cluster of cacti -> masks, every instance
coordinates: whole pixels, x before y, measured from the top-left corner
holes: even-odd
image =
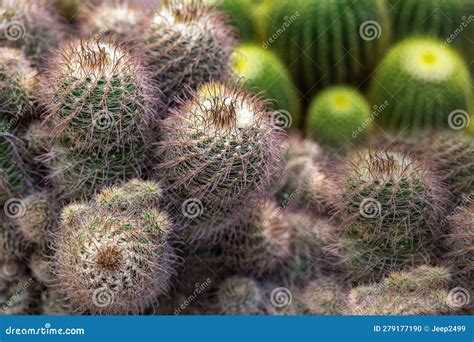
[[[474,150],[471,129],[472,80],[461,54],[471,49],[465,42],[471,28],[456,32],[456,20],[470,21],[468,0],[398,1],[391,10],[383,0],[280,1],[254,0],[110,1],[0,0],[0,314],[87,315],[253,315],[452,314],[472,312],[473,232]],[[382,54],[390,45],[392,30],[404,38],[381,60]],[[446,26],[439,20],[441,12],[453,20]],[[452,31],[457,35],[452,43],[442,43]],[[455,17],[462,7],[466,19]],[[238,45],[237,32],[245,43]],[[420,136],[422,130],[436,131]],[[389,11],[395,20],[390,26]]]

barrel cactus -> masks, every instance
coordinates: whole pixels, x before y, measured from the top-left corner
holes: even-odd
[[[371,110],[368,103],[360,93],[355,89],[343,86],[336,86],[327,88],[317,95],[311,103],[309,109],[306,125],[306,131],[308,135],[323,143],[334,146],[341,146],[354,137],[360,141],[367,137],[370,132],[370,120]],[[358,129],[364,126],[363,130]]]
[[[0,18],[2,21],[2,34],[0,34],[0,41],[1,45],[23,49],[27,57],[32,58],[39,66],[43,63],[45,57],[51,49],[57,47],[59,43],[63,38],[65,30],[59,19],[55,14],[43,1],[35,0],[2,0],[0,3]]]
[[[455,126],[453,119],[457,112],[467,112],[469,105],[469,97],[471,90],[471,82],[469,72],[461,56],[454,50],[431,38],[413,37],[402,41],[389,52],[377,70],[371,85],[372,101],[376,104],[388,101],[389,105],[378,117],[379,121],[386,127],[395,130],[403,130],[409,133],[424,130],[432,130],[445,127]]]
[[[353,282],[372,280],[378,280],[389,273],[400,270],[405,267],[428,260],[434,251],[437,239],[444,233],[443,228],[438,223],[445,213],[448,201],[447,192],[439,178],[434,174],[426,162],[418,160],[410,153],[397,149],[392,150],[358,151],[347,157],[344,171],[338,176],[339,192],[335,205],[336,209],[334,217],[341,218],[339,246],[343,265],[347,267],[348,274]]]
[[[273,53],[253,44],[245,44],[238,47],[232,55],[233,59],[233,65],[232,69],[237,76],[248,80],[245,84],[246,88],[251,91],[263,91],[267,99],[276,99],[276,103],[272,103],[271,108],[275,110],[280,110],[281,119],[286,121],[281,123],[287,128],[298,128],[301,120],[300,105],[297,91],[293,84],[289,74],[282,62]]]
[[[229,315],[263,315],[267,313],[264,294],[259,284],[254,279],[243,277],[235,276],[227,279],[219,285],[217,292],[218,309],[220,314]]]
[[[55,271],[58,281],[58,290],[62,291],[77,311],[84,311],[97,314],[114,314],[141,313],[147,307],[153,304],[158,295],[167,291],[170,276],[173,272],[173,252],[169,244],[171,225],[167,215],[155,208],[160,200],[159,184],[135,180],[120,188],[115,187],[104,189],[90,204],[74,204],[65,208],[62,213],[61,232],[56,242]]]
[[[172,200],[172,204],[182,226],[189,227],[183,231],[186,241],[215,241],[222,238],[227,228],[264,192],[268,190],[281,168],[279,140],[284,137],[281,129],[274,124],[264,101],[257,96],[252,96],[238,85],[215,83],[208,83],[192,93],[192,98],[177,109],[162,123],[163,139],[157,143],[157,155],[160,159],[157,168],[157,175],[163,180]]]
[[[51,151],[42,158],[46,163],[51,165],[50,179],[66,197],[78,197],[93,192],[95,187],[110,185],[117,180],[126,180],[140,175],[145,161],[144,144],[150,133],[150,122],[154,116],[155,101],[152,96],[154,90],[147,72],[141,65],[140,60],[122,45],[92,40],[72,41],[57,52],[41,82],[41,99],[48,110],[44,125],[51,125],[54,145]]]
[[[177,97],[186,97],[188,88],[194,89],[203,83],[211,81],[222,81],[226,79],[229,62],[229,56],[235,44],[235,40],[232,28],[226,24],[225,17],[220,13],[213,11],[213,7],[199,2],[166,2],[153,14],[144,34],[149,67],[153,72],[154,78],[159,89],[158,93],[164,105],[160,106],[159,115],[165,118],[169,108],[175,106]]]
[[[299,1],[280,1],[272,5],[267,14],[267,24],[266,35],[268,39],[263,43],[275,50],[290,69],[294,79],[300,82],[300,87],[305,93],[314,91],[315,88],[329,84],[345,82],[357,82],[363,80],[375,67],[390,40],[390,28],[387,9],[384,1],[364,0],[360,1],[344,0],[327,1],[309,0]]]
[[[307,285],[295,299],[296,312],[301,315],[341,315],[345,305],[345,289],[336,280],[328,278],[323,278],[318,280],[313,281]]]

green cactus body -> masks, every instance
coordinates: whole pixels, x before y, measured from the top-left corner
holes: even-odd
[[[371,110],[367,102],[357,90],[349,87],[338,86],[328,88],[324,90],[316,96],[310,105],[306,125],[306,131],[308,135],[321,142],[329,145],[338,146],[342,145],[355,136],[360,141],[365,139],[370,132],[370,124],[368,124],[371,113]],[[365,127],[362,131],[359,129]]]
[[[254,279],[249,278],[234,276],[223,281],[218,288],[217,294],[217,298],[220,314],[229,315],[263,315],[267,313],[264,304],[264,294],[258,283]]]
[[[372,82],[371,90],[373,103],[378,104],[388,101],[389,105],[378,117],[381,124],[388,128],[395,130],[403,130],[407,132],[414,132],[422,130],[431,130],[453,126],[452,115],[457,111],[467,111],[469,106],[469,97],[471,90],[469,73],[464,62],[455,50],[448,47],[442,46],[441,42],[428,38],[415,37],[406,39],[395,46],[387,55],[378,68]]]
[[[36,72],[25,58],[20,50],[6,47],[0,47],[0,114],[2,118],[5,117],[11,120],[10,125],[10,132],[20,124],[20,120],[33,112],[33,98],[32,94],[35,86],[35,78]]]
[[[335,83],[350,82],[357,82],[363,80],[375,67],[390,40],[390,29],[387,10],[384,1],[363,0],[359,1],[345,0],[327,1],[304,0],[300,1],[280,1],[272,6],[268,13],[266,34],[268,39],[263,43],[277,52],[289,68],[294,80],[300,82],[299,87],[305,92],[312,92],[317,87]]]
[[[56,56],[42,83],[41,98],[50,113],[43,124],[53,126],[54,145],[51,152],[42,157],[51,168],[50,177],[66,197],[79,197],[95,191],[93,187],[109,185],[118,180],[129,179],[140,175],[145,163],[144,144],[150,133],[150,122],[154,116],[152,94],[154,90],[150,83],[150,79],[137,58],[123,47],[110,43],[90,40],[86,41],[74,41],[62,49]]]
[[[341,285],[334,281],[336,280],[323,278],[318,280],[313,281],[307,285],[295,299],[295,305],[297,314],[302,315],[341,315],[345,304],[345,292]]]
[[[184,228],[183,233],[187,241],[215,241],[223,238],[226,229],[250,208],[258,197],[269,188],[281,169],[279,139],[284,137],[282,130],[274,126],[266,107],[266,102],[242,90],[239,86],[211,83],[201,87],[198,91],[194,92],[192,98],[172,113],[163,123],[163,140],[157,143],[157,154],[161,161],[157,166],[157,173],[165,182],[176,211],[176,216]]]
[[[161,94],[160,98],[165,105],[159,107],[159,115],[164,118],[168,113],[168,109],[175,106],[178,97],[184,98],[188,93],[189,88],[195,89],[201,84],[212,81],[224,81],[227,76],[227,71],[229,64],[229,56],[235,44],[235,39],[231,28],[227,26],[221,13],[212,12],[212,7],[199,3],[183,3],[173,2],[169,4],[162,5],[153,16],[144,34],[144,38],[147,46],[148,65],[154,74],[154,78],[159,89],[157,94]]]
[[[443,232],[443,228],[438,225],[445,212],[448,203],[447,192],[439,179],[431,171],[426,163],[415,159],[410,154],[395,149],[391,150],[359,151],[348,157],[345,170],[339,177],[339,185],[340,193],[337,200],[335,217],[342,218],[339,244],[343,264],[348,267],[348,273],[352,281],[378,279],[390,272],[398,271],[407,266],[428,260],[435,247],[436,241]]]
[[[368,286],[360,286],[353,289],[349,295],[347,308],[344,313],[350,315],[435,315],[452,313],[455,309],[449,305],[449,296],[446,290],[449,282],[450,276],[449,272],[442,268],[425,266],[421,266],[409,272],[394,273],[380,283]]]
[[[140,313],[154,302],[159,294],[165,293],[168,289],[174,255],[168,241],[171,229],[171,225],[166,215],[155,208],[160,200],[159,186],[153,183],[134,180],[123,188],[109,188],[102,191],[92,203],[66,207],[63,211],[61,233],[56,242],[55,273],[58,280],[58,290],[62,291],[76,311],[100,314],[115,314]]]
[[[22,49],[27,57],[30,58],[40,65],[44,62],[44,58],[51,49],[56,47],[62,39],[64,34],[65,30],[59,19],[55,15],[42,1],[34,0],[2,0],[0,3],[0,18],[4,24],[0,40],[1,45]]]
[[[300,104],[296,90],[286,69],[276,55],[256,45],[250,44],[246,44],[238,47],[234,52],[232,58],[234,59],[233,70],[237,76],[249,80],[244,84],[249,91],[264,91],[265,97],[277,101],[270,106],[275,110],[283,110],[288,112],[287,124],[288,128],[298,128],[301,120]]]
[[[389,0],[388,4],[392,9],[390,12],[395,33],[399,39],[414,35],[425,35],[444,40],[445,45],[451,45],[462,51],[466,58],[468,64],[472,62],[472,57],[474,54],[474,47],[472,41],[472,37],[474,37],[474,28],[471,24],[474,20],[474,4],[469,0],[426,0],[421,2],[416,0]]]

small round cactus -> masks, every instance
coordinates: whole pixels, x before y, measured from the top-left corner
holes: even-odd
[[[246,88],[251,91],[263,91],[266,98],[272,99],[276,99],[276,102],[271,104],[271,108],[275,110],[283,110],[289,113],[284,113],[281,115],[289,115],[284,124],[290,128],[298,128],[300,124],[300,104],[297,92],[284,65],[273,53],[253,44],[245,44],[238,47],[232,55],[233,61],[232,71],[238,76],[248,80],[245,84]]]
[[[210,83],[200,87],[179,109],[173,110],[171,115],[162,122],[163,138],[157,144],[157,155],[161,160],[157,166],[157,174],[164,181],[180,220],[186,228],[183,232],[187,241],[208,241],[221,239],[226,228],[234,221],[264,192],[268,190],[281,168],[280,147],[280,139],[284,137],[282,130],[275,125],[267,109],[265,101],[242,90],[240,86],[218,83]]]
[[[159,185],[147,182],[133,181],[122,188],[110,188],[103,190],[90,205],[73,205],[65,208],[62,215],[61,233],[56,242],[55,273],[58,280],[58,286],[77,311],[99,314],[114,314],[141,313],[156,300],[157,296],[166,292],[169,285],[169,279],[172,272],[173,252],[169,244],[171,224],[166,215],[155,208],[159,198]]]
[[[400,270],[405,266],[428,260],[435,247],[435,242],[444,233],[438,223],[445,213],[447,200],[447,192],[439,178],[434,174],[425,162],[415,159],[413,155],[400,149],[391,150],[358,151],[347,157],[345,169],[338,177],[339,196],[335,204],[336,210],[334,217],[341,218],[339,244],[343,264],[347,267],[351,280],[355,282],[366,279],[378,279],[391,272]]]
[[[229,57],[235,44],[235,39],[231,27],[227,26],[223,14],[214,12],[212,6],[208,6],[198,2],[166,2],[153,15],[144,34],[148,59],[148,65],[154,74],[154,78],[159,89],[158,93],[164,105],[160,106],[159,115],[164,118],[168,113],[168,109],[176,105],[177,98],[186,96],[188,88],[195,89],[201,84],[211,81],[224,81],[227,76],[227,71],[229,64]]]
[[[3,118],[5,116],[11,120],[18,121],[22,119],[26,116],[32,114],[33,110],[33,93],[35,88],[36,78],[36,73],[21,51],[17,49],[6,47],[0,47],[0,114]],[[19,122],[12,123],[11,131],[16,127]]]
[[[293,79],[299,83],[299,88],[306,93],[314,92],[315,88],[329,84],[362,81],[374,68],[387,47],[391,35],[387,9],[384,1],[363,0],[359,1],[345,0],[324,1],[308,0],[299,1],[281,1],[273,3],[266,16],[267,25],[264,46],[268,46],[276,51],[291,71]]]
[[[451,307],[449,301],[449,295],[446,290],[449,282],[450,276],[449,272],[444,268],[424,266],[420,266],[412,271],[396,273],[392,274],[380,283],[368,286],[361,286],[353,289],[350,293],[348,299],[348,304],[344,313],[350,315],[432,315],[447,314],[456,310]]]
[[[295,299],[295,305],[297,314],[304,315],[341,315],[344,308],[345,302],[345,292],[342,286],[337,281],[330,279],[324,278],[310,282]]]
[[[449,127],[456,123],[451,122],[453,114],[457,111],[468,111],[469,97],[471,90],[469,72],[463,60],[456,51],[431,38],[413,37],[402,41],[392,49],[381,63],[375,74],[371,89],[374,104],[381,104],[388,100],[389,104],[378,117],[379,121],[386,127],[395,130],[405,130],[410,133],[422,130],[433,130],[438,128]]]
[[[0,3],[0,18],[3,23],[0,38],[1,45],[17,48],[22,48],[26,56],[32,59],[39,65],[43,64],[45,57],[51,49],[56,47],[63,38],[65,29],[53,11],[41,1],[37,0],[2,0]]]
[[[318,141],[329,145],[340,146],[355,136],[359,140],[364,140],[368,135],[370,131],[370,124],[368,124],[371,113],[369,105],[362,95],[355,89],[349,87],[339,86],[327,88],[317,95],[310,105],[306,125],[306,133]],[[365,126],[365,129],[358,133],[360,128]]]
[[[218,288],[217,295],[217,300],[220,314],[229,315],[262,315],[266,314],[264,293],[257,282],[250,278],[234,276],[229,278],[222,282]]]

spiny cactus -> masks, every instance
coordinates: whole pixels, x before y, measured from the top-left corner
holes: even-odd
[[[265,45],[275,50],[290,69],[294,80],[300,82],[300,88],[306,92],[314,91],[315,87],[335,83],[360,81],[371,72],[384,52],[390,39],[390,30],[387,9],[383,1],[364,0],[360,1],[344,0],[327,1],[309,0],[299,1],[281,1],[273,3],[268,13]]]
[[[164,104],[160,109],[159,113],[161,117],[165,117],[169,108],[176,105],[176,97],[186,97],[188,88],[196,89],[200,84],[211,81],[222,81],[226,79],[229,62],[229,56],[235,44],[235,39],[231,28],[226,25],[225,18],[219,13],[213,12],[212,7],[198,2],[187,3],[170,1],[161,6],[153,15],[144,34],[149,67],[153,71],[155,80],[159,89],[157,93],[160,97]]]
[[[474,276],[474,201],[472,201],[465,206],[461,206],[449,219],[450,229],[446,239],[446,243],[449,250],[448,254],[449,262],[454,265],[459,272],[458,276],[464,280],[468,285]]]
[[[361,286],[352,290],[349,296],[345,314],[354,315],[428,315],[445,314],[456,310],[450,306],[448,292],[446,291],[450,277],[449,272],[444,268],[424,266],[420,266],[412,271],[396,273],[392,274],[380,283],[367,286]]]
[[[103,2],[96,6],[91,8],[89,12],[83,14],[83,19],[81,23],[82,28],[82,32],[86,35],[98,37],[105,37],[109,36],[115,39],[126,40],[132,40],[138,38],[144,19],[144,14],[141,9],[130,1],[124,0],[115,0],[108,2]]]
[[[43,284],[49,283],[48,284],[52,282],[53,278],[51,263],[51,259],[49,256],[44,254],[47,250],[45,249],[38,249],[31,254],[30,259],[28,265],[30,269],[32,274],[38,282],[45,283]]]
[[[32,113],[33,109],[33,96],[36,80],[36,72],[23,55],[21,50],[5,47],[0,47],[0,116],[12,120],[11,126],[16,126],[23,117]]]
[[[250,91],[263,91],[267,99],[277,99],[276,103],[271,103],[271,108],[275,110],[283,110],[287,112],[281,112],[283,122],[281,123],[287,128],[298,128],[301,120],[300,104],[297,92],[286,69],[276,55],[254,44],[245,44],[238,47],[232,55],[233,61],[232,71],[238,76],[248,80],[245,84],[246,88]]]
[[[165,182],[176,210],[180,212],[175,215],[189,228],[182,231],[188,241],[204,241],[221,239],[226,227],[248,208],[259,195],[268,190],[274,178],[278,176],[281,167],[280,163],[279,140],[284,137],[282,130],[274,125],[267,110],[265,101],[242,90],[240,86],[217,83],[210,83],[200,87],[189,100],[162,122],[163,138],[157,145],[157,152],[162,161],[157,166],[157,173]]]
[[[381,63],[374,76],[371,87],[373,104],[380,104],[388,101],[390,105],[377,117],[383,125],[394,130],[406,130],[406,132],[413,132],[421,130],[431,130],[451,126],[456,123],[451,122],[453,114],[457,111],[468,111],[469,97],[471,90],[469,72],[464,62],[457,52],[450,47],[442,46],[441,42],[428,38],[413,37],[405,40],[394,46]]]
[[[322,279],[311,281],[295,299],[295,306],[297,314],[302,315],[341,315],[345,305],[345,290],[337,281],[327,278],[322,278]]]
[[[63,292],[75,310],[99,314],[114,314],[141,313],[144,309],[153,304],[159,294],[165,293],[169,285],[169,278],[172,273],[173,253],[168,241],[171,230],[171,224],[166,215],[155,208],[160,198],[159,184],[134,180],[120,188],[115,187],[104,189],[91,204],[76,204],[66,207],[62,214],[61,233],[56,242],[55,271],[58,281],[58,289]]]
[[[39,65],[43,63],[46,56],[50,49],[56,47],[63,38],[65,30],[63,26],[50,8],[41,1],[37,0],[0,0],[0,18],[3,23],[3,29],[0,35],[0,44],[6,46],[18,48],[22,48],[26,56],[32,59]]]
[[[243,277],[235,276],[227,279],[219,285],[217,293],[217,299],[219,311],[220,314],[229,315],[263,315],[267,313],[264,294],[258,283],[254,279]]]
[[[367,279],[378,279],[390,272],[401,270],[405,266],[426,261],[435,247],[435,242],[443,232],[438,224],[444,213],[448,202],[447,193],[441,182],[425,162],[416,159],[410,153],[397,149],[392,150],[358,151],[347,157],[344,170],[338,177],[339,191],[334,218],[341,218],[339,246],[343,263],[347,268],[352,281]]]
[[[371,110],[368,103],[360,93],[354,88],[343,86],[334,86],[324,90],[316,96],[310,105],[306,125],[306,131],[308,135],[320,142],[335,146],[341,146],[351,139],[355,136],[359,141],[365,139],[370,132],[370,120]],[[365,124],[364,128],[359,134],[359,129]]]
[[[140,175],[145,162],[144,143],[150,132],[150,121],[154,116],[152,95],[154,91],[147,74],[137,57],[127,50],[125,46],[112,43],[92,40],[71,42],[58,51],[41,83],[41,98],[49,113],[43,124],[53,125],[54,146],[51,153],[42,158],[52,169],[50,177],[60,190],[73,198],[93,192],[93,188],[111,184],[116,180],[128,179]]]
[[[74,314],[74,310],[64,297],[56,290],[52,288],[46,288],[46,290],[42,292],[41,297],[41,315],[52,316],[59,316],[72,315]]]
[[[469,0],[426,0],[421,2],[416,0],[389,0],[388,3],[391,9],[392,23],[398,38],[403,38],[412,35],[426,35],[439,38],[445,40],[445,44],[454,46],[463,52],[466,56],[467,62],[471,62],[474,51],[474,47],[472,43],[472,37],[474,37],[474,28],[471,24],[474,11],[474,4]]]

